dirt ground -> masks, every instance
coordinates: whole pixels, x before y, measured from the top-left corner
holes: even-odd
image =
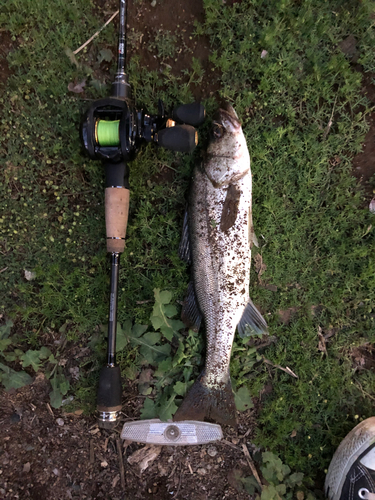
[[[188,447],[164,447],[147,449],[144,445],[122,442],[119,437],[124,421],[138,418],[142,402],[135,385],[124,379],[122,419],[118,428],[112,432],[98,429],[94,416],[84,416],[79,410],[74,414],[64,413],[64,407],[55,411],[49,405],[50,384],[40,373],[32,385],[0,395],[0,500],[13,499],[57,500],[64,499],[101,499],[113,500],[152,499],[156,500],[177,499],[211,500],[220,499],[242,500],[251,498],[243,488],[240,478],[253,475],[242,445],[253,451],[251,442],[255,431],[257,413],[262,403],[261,399],[256,399],[254,408],[238,415],[239,422],[238,433],[229,428],[224,430],[224,441],[211,445]],[[154,8],[150,3],[129,2],[128,23],[134,30],[132,37],[135,42],[129,49],[130,54],[135,51],[141,58],[141,63],[151,69],[157,69],[158,61],[146,48],[160,27],[175,31],[179,25],[185,44],[192,50],[184,51],[173,66],[173,72],[189,67],[192,56],[198,57],[204,69],[209,69],[209,42],[206,38],[191,39],[194,20],[203,21],[204,13],[201,1],[164,0]],[[373,189],[368,182],[375,173],[375,113],[369,119],[370,129],[366,137],[362,153],[353,158],[353,174],[364,184],[367,204],[373,196]],[[10,73],[5,57],[12,48],[10,37],[0,30],[0,79],[5,82]],[[208,97],[218,86],[217,76],[210,71],[205,71],[208,76],[201,87],[192,90],[196,98]],[[104,22],[117,8],[117,0],[96,0],[98,14]],[[363,91],[375,105],[375,88],[369,75],[365,75]],[[144,471],[140,472],[140,460],[135,453],[142,449],[153,457]]]
[[[83,417],[78,410],[75,415],[52,409],[48,404],[50,387],[48,382],[41,373],[32,385],[0,396],[0,425],[2,430],[0,440],[0,499],[33,499],[37,500],[88,499],[126,500],[141,499],[165,500],[171,498],[204,500],[209,499],[250,499],[249,495],[244,491],[239,478],[252,475],[241,445],[247,444],[252,452],[250,441],[254,428],[254,409],[239,415],[238,436],[233,429],[225,430],[225,440],[217,444],[188,447],[153,447],[121,441],[119,434],[125,421],[135,419],[141,402],[135,391],[124,382],[124,413],[117,429],[113,431],[99,430],[93,417]],[[136,454],[137,450],[144,450],[151,458],[147,468],[141,473],[141,458]]]

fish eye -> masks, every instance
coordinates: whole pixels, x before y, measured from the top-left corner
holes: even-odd
[[[212,132],[214,138],[219,139],[224,135],[224,127],[220,124],[216,122],[213,123]]]

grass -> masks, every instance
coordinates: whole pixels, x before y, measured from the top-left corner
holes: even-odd
[[[266,312],[271,334],[278,339],[262,353],[273,364],[292,369],[298,380],[266,363],[238,338],[233,349],[232,375],[238,387],[245,385],[255,398],[266,385],[272,384],[272,393],[263,397],[256,443],[280,456],[291,469],[303,472],[312,484],[318,477],[318,487],[334,450],[344,435],[360,420],[373,414],[374,370],[356,368],[352,353],[374,344],[374,218],[365,207],[363,190],[351,175],[352,156],[360,151],[371,106],[361,92],[361,74],[357,73],[337,45],[351,33],[356,37],[359,61],[365,71],[375,72],[373,23],[370,2],[262,0],[224,4],[216,0],[205,0],[206,21],[195,30],[210,37],[213,75],[220,75],[220,97],[232,102],[243,122],[252,160],[254,192],[254,221],[266,270],[261,279],[274,289],[259,286],[254,266],[251,272],[251,297]],[[93,348],[90,370],[81,367],[84,378],[71,392],[81,404],[94,408],[93,384],[104,355],[104,341],[97,329],[107,321],[109,266],[104,245],[103,171],[100,163],[88,161],[81,153],[78,132],[80,117],[88,102],[66,90],[70,82],[86,80],[86,97],[91,100],[107,94],[114,71],[102,71],[100,50],[114,47],[116,36],[111,25],[73,63],[67,56],[102,25],[86,1],[9,0],[0,15],[1,25],[10,33],[15,47],[7,59],[13,73],[2,88],[0,130],[0,221],[1,315],[14,320],[14,345],[24,350],[40,347],[50,333]],[[148,146],[131,165],[131,201],[126,250],[121,261],[119,308],[119,323],[150,324],[155,289],[170,290],[174,303],[182,299],[189,278],[185,267],[177,257],[184,202],[194,159]],[[188,74],[174,75],[170,68],[147,73],[136,56],[129,63],[129,74],[138,104],[154,112],[159,96],[168,104],[192,100],[191,84],[208,77],[194,60]],[[185,353],[157,370],[151,399],[164,389],[195,379],[203,343],[189,336]],[[122,371],[134,379],[144,360],[134,344],[119,355]],[[165,184],[157,179],[162,167],[173,171],[173,179]],[[296,310],[289,324],[281,323],[278,310]],[[318,349],[320,332],[330,335],[325,353]],[[171,345],[173,354],[182,340],[177,331]],[[37,272],[34,281],[25,280],[24,270]],[[212,97],[205,102],[209,113],[216,107]],[[169,48],[155,47],[161,58]],[[183,372],[190,363],[195,369]]]

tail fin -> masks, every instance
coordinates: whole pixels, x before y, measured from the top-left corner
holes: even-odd
[[[218,423],[224,425],[230,425],[237,428],[235,403],[230,378],[228,378],[228,382],[220,387],[209,387],[204,384],[204,373],[202,373],[189,391],[173,418],[174,421],[191,420],[203,421],[206,419],[213,420]]]

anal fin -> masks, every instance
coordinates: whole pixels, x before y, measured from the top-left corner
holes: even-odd
[[[261,314],[249,297],[249,299],[239,323],[237,327],[239,335],[243,338],[252,334],[260,334],[268,332],[268,326],[266,322]]]
[[[202,321],[202,314],[200,311],[198,303],[196,296],[193,281],[189,282],[187,293],[183,303],[181,315],[181,319],[186,326],[196,332],[198,332]]]

